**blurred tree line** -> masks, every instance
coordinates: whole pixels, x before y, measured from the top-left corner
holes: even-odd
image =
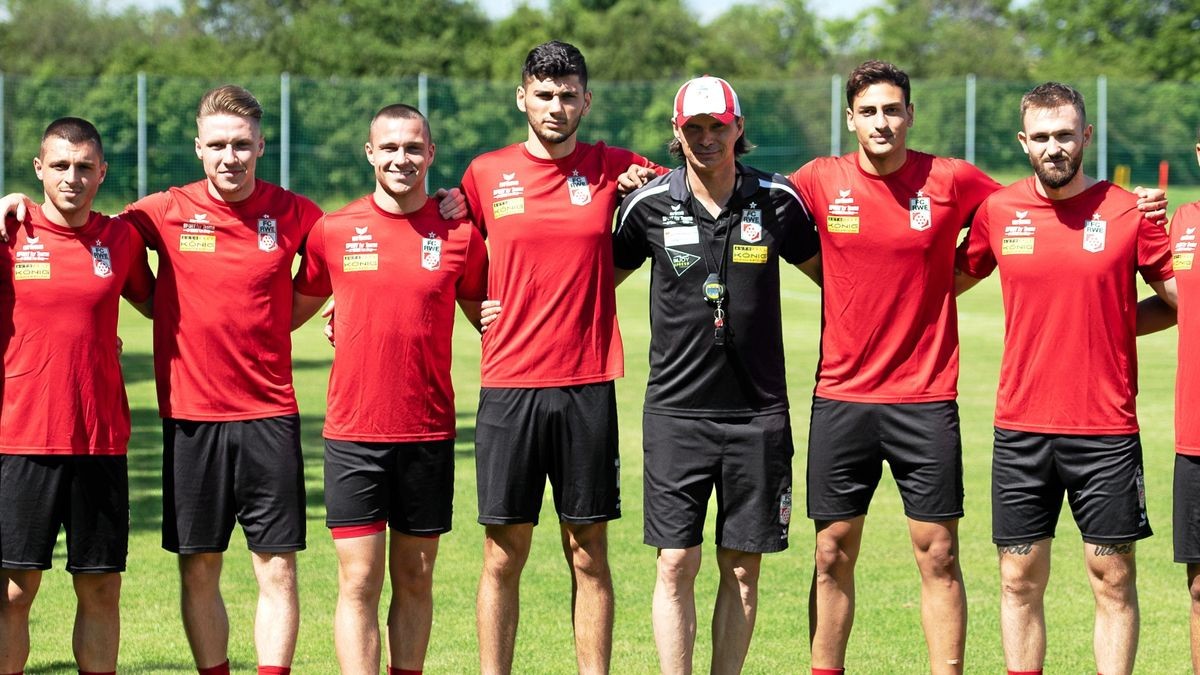
[[[892,60],[913,75],[918,121],[913,137],[916,148],[963,156],[964,75],[979,77],[976,125],[980,165],[990,169],[1022,171],[1023,158],[1014,140],[1019,93],[1046,78],[1073,82],[1094,102],[1096,75],[1110,79],[1110,150],[1116,163],[1132,163],[1135,178],[1153,176],[1162,156],[1200,182],[1187,155],[1200,114],[1200,96],[1187,83],[1200,78],[1200,0],[1032,0],[1016,6],[1007,0],[884,0],[849,19],[820,19],[805,0],[764,0],[735,6],[703,25],[681,0],[549,0],[545,9],[520,6],[507,17],[493,20],[474,2],[443,0],[182,0],[180,9],[113,10],[102,0],[0,0],[0,72],[5,74],[5,157],[9,187],[20,186],[42,127],[55,116],[74,113],[94,120],[105,134],[112,168],[106,191],[134,197],[136,155],[136,73],[147,73],[150,190],[199,177],[191,149],[195,100],[208,87],[230,80],[251,87],[267,108],[268,155],[262,162],[264,178],[278,176],[280,73],[291,73],[292,187],[327,201],[352,197],[371,185],[360,154],[368,117],[380,106],[395,101],[418,102],[418,74],[427,76],[428,107],[440,150],[433,180],[440,185],[453,184],[472,155],[522,138],[523,126],[511,98],[527,49],[552,37],[575,43],[587,57],[597,101],[582,136],[622,144],[664,162],[671,96],[681,80],[706,72],[732,80],[744,99],[756,166],[787,172],[830,148],[830,75],[844,75],[866,57]]]

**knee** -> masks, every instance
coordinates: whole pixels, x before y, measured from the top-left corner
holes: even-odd
[[[814,549],[814,563],[816,575],[819,581],[830,577],[839,579],[853,573],[855,561],[853,552],[844,546],[839,538],[832,537],[817,537]]]
[[[121,575],[114,573],[109,574],[89,575],[77,576],[75,580],[75,590],[78,602],[81,608],[88,611],[115,611],[119,606],[121,587]]]
[[[0,581],[4,581],[7,587],[0,606],[0,612],[12,615],[28,615],[38,589],[38,583],[33,580],[11,576],[6,580],[0,576]]]
[[[343,560],[339,564],[339,594],[344,597],[353,599],[360,602],[376,600],[381,592],[383,584],[383,574],[382,567],[361,561],[348,562]]]
[[[1189,573],[1188,578],[1189,592],[1193,608],[1193,611],[1200,611],[1200,569],[1193,571],[1191,565],[1189,565]]]
[[[608,563],[606,542],[581,543],[573,540],[568,548],[572,566],[576,574],[592,578],[607,578],[610,573]]]
[[[1093,587],[1097,601],[1106,601],[1110,603],[1127,604],[1136,601],[1136,575],[1132,567],[1123,566],[1112,566],[1093,572]],[[1193,590],[1193,598],[1196,597]]]
[[[700,549],[697,547],[692,549],[664,549],[659,552],[657,565],[659,581],[670,585],[685,585],[693,583],[699,572],[701,561]]]
[[[417,558],[392,565],[391,574],[391,581],[394,595],[421,596],[431,594],[433,582],[433,566],[428,560]]]
[[[949,581],[956,579],[960,576],[956,545],[949,539],[939,539],[925,546],[918,548],[916,553],[918,565],[923,577],[928,578]]]
[[[297,576],[295,554],[277,554],[265,555],[255,554],[257,558],[256,563],[256,570],[261,592],[273,595],[294,595],[297,591]]]
[[[721,577],[724,584],[734,584],[743,589],[756,589],[761,566],[761,555],[749,553],[719,550],[718,557]]]
[[[186,554],[179,557],[180,580],[183,588],[188,591],[197,591],[218,588],[222,564],[221,554]]]
[[[503,581],[513,581],[519,578],[529,554],[530,546],[530,540],[519,537],[510,536],[506,533],[494,533],[490,531],[485,539],[483,573],[489,577]]]
[[[1008,571],[1001,569],[1001,589],[1003,596],[1022,604],[1034,604],[1041,601],[1045,588],[1043,584],[1030,575],[1017,571]]]

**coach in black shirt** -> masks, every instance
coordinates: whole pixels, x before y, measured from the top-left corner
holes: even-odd
[[[652,260],[650,303],[651,338],[650,371],[643,419],[645,542],[658,548],[658,574],[653,603],[654,632],[663,673],[691,671],[696,625],[693,583],[700,567],[702,530],[711,491],[718,490],[717,557],[721,578],[713,618],[713,672],[739,672],[744,661],[754,626],[761,553],[786,549],[791,508],[791,463],[793,448],[788,411],[780,314],[779,257],[820,280],[818,241],[812,218],[788,180],[741,165],[735,159],[746,151],[744,123],[736,94],[726,81],[708,76],[687,81],[676,95],[672,151],[685,165],[648,183],[625,200],[613,241],[618,284],[647,259]]]

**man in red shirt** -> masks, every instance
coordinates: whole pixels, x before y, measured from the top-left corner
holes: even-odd
[[[388,615],[389,675],[411,675],[422,672],[432,621],[432,583],[439,536],[451,529],[455,427],[454,394],[450,374],[455,299],[475,325],[486,293],[487,254],[482,235],[467,219],[444,220],[423,186],[436,152],[425,117],[414,108],[398,103],[381,109],[372,120],[365,150],[377,178],[374,192],[319,220],[307,238],[305,261],[295,279],[294,326],[305,322],[331,294],[337,296],[337,345],[330,378],[325,428],[325,497],[328,519],[339,561],[339,593],[334,622],[335,645],[342,672],[377,673],[380,655],[378,608],[386,568],[391,572],[392,596]],[[390,547],[384,538],[390,525]]]
[[[477,157],[466,170],[461,185],[477,224],[489,242],[490,265],[488,297],[501,302],[505,316],[485,333],[482,346],[482,386],[476,436],[479,521],[486,526],[483,570],[476,604],[482,672],[510,672],[519,610],[519,583],[540,509],[547,474],[552,485],[565,556],[572,570],[573,618],[578,669],[582,672],[606,672],[610,663],[613,608],[612,583],[607,560],[606,522],[620,516],[619,479],[614,380],[623,374],[623,356],[615,312],[611,234],[612,217],[617,206],[617,177],[631,165],[652,166],[649,161],[627,150],[579,142],[575,132],[591,104],[585,60],[575,47],[554,40],[534,48],[527,57],[516,96],[517,107],[527,115],[527,140]]]
[[[1010,673],[1041,673],[1045,654],[1044,592],[1049,578],[1051,544],[1065,492],[1084,540],[1085,562],[1097,605],[1094,646],[1097,670],[1107,674],[1132,672],[1140,622],[1135,577],[1135,541],[1151,535],[1145,507],[1142,453],[1136,417],[1135,274],[1139,273],[1168,305],[1175,305],[1175,285],[1166,231],[1138,213],[1135,196],[1108,182],[1092,179],[1079,170],[1092,134],[1080,93],[1065,85],[1046,82],[1022,97],[1020,141],[1036,174],[995,193],[980,207],[959,253],[960,291],[1000,268],[1005,310],[1005,343],[997,401],[993,466],[993,539],[998,547],[1002,589],[1001,624],[1006,663]]]
[[[69,117],[56,120],[45,131],[33,167],[44,188],[44,203],[31,209],[25,222],[7,221],[8,243],[3,249],[0,339],[4,346],[5,381],[0,432],[0,562],[0,672],[15,673],[23,670],[30,651],[29,613],[45,570],[51,567],[52,553],[60,527],[66,528],[67,561],[78,603],[73,637],[74,653],[80,674],[115,673],[118,653],[120,588],[128,550],[129,506],[126,453],[130,432],[130,415],[118,358],[117,325],[121,295],[148,316],[153,283],[143,241],[127,221],[90,211],[106,170],[101,139],[91,122]]]

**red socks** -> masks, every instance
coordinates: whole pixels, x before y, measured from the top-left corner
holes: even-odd
[[[1007,670],[1008,675],[1043,675],[1043,669],[1038,669],[1036,670],[1021,671],[1011,670]]]
[[[291,667],[281,666],[271,666],[259,665],[257,668],[258,675],[290,675],[291,671]]]
[[[227,660],[220,664],[206,668],[198,668],[199,675],[230,675],[230,669],[228,660]]]
[[[116,671],[107,671],[103,672],[97,671],[89,671],[79,670],[77,675],[116,675]]]
[[[387,668],[388,675],[423,675],[423,670],[413,670],[409,669],[395,668],[389,665]]]
[[[844,675],[846,669],[842,668],[823,668],[811,667],[811,675]]]

